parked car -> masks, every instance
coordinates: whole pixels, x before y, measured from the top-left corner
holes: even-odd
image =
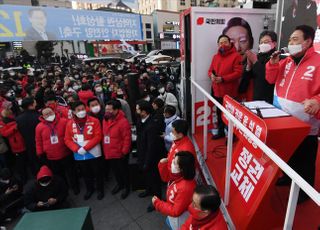
[[[158,55],[152,56],[146,59],[145,60],[145,61],[147,64],[150,63],[154,65],[168,63],[174,60],[173,59],[171,56],[169,56],[160,54]]]
[[[108,64],[114,63],[115,64],[123,63],[125,60],[123,58],[117,57],[113,57],[107,56],[109,57],[101,57],[87,58],[83,60],[84,65],[85,64],[88,64],[96,62],[104,63],[105,65]]]
[[[140,60],[148,55],[140,53],[139,54],[133,55],[130,57],[124,60],[127,62],[133,63],[135,60],[141,61]]]

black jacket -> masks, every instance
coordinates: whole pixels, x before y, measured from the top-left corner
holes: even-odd
[[[26,110],[26,111],[17,117],[16,120],[18,129],[23,137],[25,141],[26,147],[28,154],[33,155],[31,154],[36,154],[35,139],[35,131],[36,127],[40,121],[39,120],[39,114],[34,110]]]
[[[66,199],[68,194],[68,190],[67,186],[64,181],[60,177],[56,176],[55,175],[52,179],[51,183],[46,187],[41,186],[38,182],[38,181],[33,182],[29,188],[26,192],[24,201],[26,208],[32,211],[46,210],[50,210],[55,209],[65,202]],[[49,198],[53,198],[57,199],[57,203],[54,205],[50,207],[50,206],[40,208],[36,206],[38,202],[41,201],[45,203],[47,202]]]
[[[137,124],[137,142],[138,158],[139,166],[146,170],[153,168],[157,169],[157,165],[160,159],[164,157],[165,153],[165,149],[164,140],[160,136],[159,127],[157,123],[153,118],[151,114],[148,119],[143,123],[140,120]]]
[[[14,177],[11,177],[8,184],[1,182],[0,183],[0,207],[3,208],[15,200],[22,196],[23,187],[21,182]],[[5,193],[8,188],[12,188],[14,187],[17,186],[17,190],[9,194],[5,194]]]
[[[266,81],[265,76],[265,66],[268,61],[269,61],[271,54],[276,50],[274,49],[266,53],[259,53],[257,57],[258,61],[254,64],[252,68],[253,78],[254,89],[253,90],[253,100],[263,100],[267,102],[272,104],[273,102],[274,88],[274,84],[270,84]]]

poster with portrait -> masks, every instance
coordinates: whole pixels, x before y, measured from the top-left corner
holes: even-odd
[[[30,41],[53,40],[143,40],[141,24],[141,16],[136,14],[126,13],[100,11],[78,10],[56,8],[7,5],[0,5],[0,41],[6,42],[11,41]]]
[[[235,9],[221,8],[217,9],[213,8],[198,8],[192,8],[191,15],[192,20],[191,29],[192,38],[191,39],[192,44],[191,45],[191,78],[195,81],[208,92],[210,92],[211,85],[211,81],[208,76],[208,71],[213,55],[217,53],[217,39],[221,34],[225,34],[229,36],[235,47],[240,54],[244,54],[246,50],[258,51],[259,39],[260,33],[265,30],[274,30],[275,16],[275,12],[271,10],[259,9]],[[203,96],[196,93],[194,102],[203,101]]]
[[[320,25],[320,0],[288,0],[284,2],[282,22],[280,37],[280,47],[287,47],[289,38],[296,26],[304,24],[312,27],[316,30],[315,45],[320,52],[320,31],[317,29]]]

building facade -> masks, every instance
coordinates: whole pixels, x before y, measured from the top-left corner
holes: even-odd
[[[154,34],[154,38],[155,48],[160,49],[179,49],[180,43],[180,13],[178,12],[170,11],[158,10],[154,10],[152,16],[153,16]]]
[[[58,8],[60,7],[67,8],[71,8],[72,6],[72,5],[71,1],[67,0],[0,0],[0,4],[20,5],[31,6],[37,6],[50,7],[54,7]]]
[[[155,10],[163,10],[179,12],[184,10],[192,6],[203,6],[205,2],[204,0],[139,0],[139,12],[142,14],[151,14]]]

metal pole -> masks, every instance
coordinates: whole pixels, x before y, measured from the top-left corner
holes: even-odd
[[[225,191],[224,202],[226,206],[228,206],[230,193],[230,182],[231,164],[232,159],[233,143],[233,130],[234,126],[233,122],[229,119],[228,124],[228,135],[227,150],[226,167],[225,186]]]
[[[204,116],[203,123],[204,121],[203,128],[203,137],[204,143],[203,148],[204,160],[208,159],[207,158],[207,150],[208,134],[208,99],[205,95],[204,98]]]
[[[282,19],[283,15],[284,3],[286,1],[278,0],[277,3],[276,16],[275,27],[275,31],[280,39],[281,35],[280,37],[281,34],[282,26]],[[280,47],[280,41],[278,41],[278,50]]]
[[[292,180],[290,191],[289,199],[287,208],[286,213],[285,221],[283,229],[285,230],[289,230],[293,229],[293,222],[294,220],[297,203],[299,193],[300,189],[298,185],[293,181]]]

